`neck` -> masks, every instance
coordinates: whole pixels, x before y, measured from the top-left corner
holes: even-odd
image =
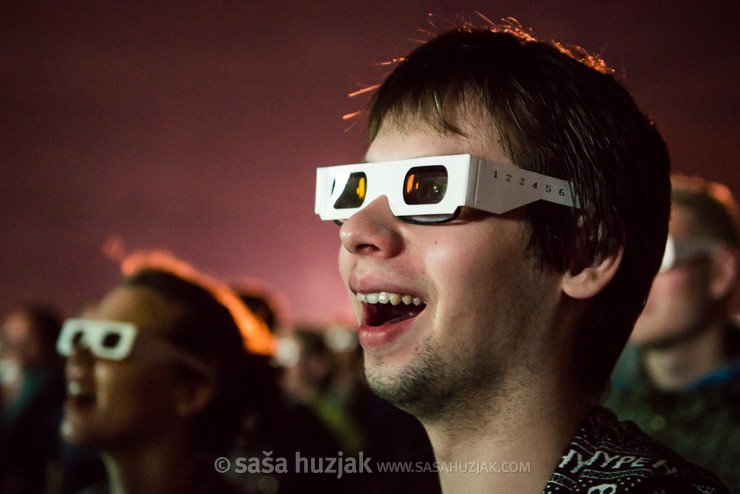
[[[644,367],[651,381],[657,388],[668,391],[673,391],[683,389],[699,378],[728,363],[728,358],[725,351],[724,323],[715,323],[694,334],[690,338],[684,339],[672,345],[645,348],[643,352]]]
[[[471,427],[474,421],[457,418],[424,424],[434,449],[437,462],[440,463],[440,482],[444,493],[502,493],[511,492],[540,494],[590,407],[588,399],[565,391],[569,386],[559,386],[548,380],[541,380],[531,387],[529,386],[488,403],[489,416],[484,422],[478,415],[476,427]]]
[[[189,444],[183,440],[155,442],[135,449],[129,448],[105,451],[101,455],[107,470],[111,494],[155,494],[164,494],[185,493],[190,491],[194,479],[195,465],[195,458]]]

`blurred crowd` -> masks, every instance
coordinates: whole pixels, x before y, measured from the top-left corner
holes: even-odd
[[[307,325],[286,323],[276,300],[263,289],[235,289],[195,271],[176,259],[159,253],[125,268],[119,283],[65,320],[57,310],[46,305],[20,304],[5,309],[0,326],[0,385],[2,409],[0,437],[0,494],[40,493],[59,494],[126,492],[258,493],[339,492],[433,492],[438,489],[435,472],[403,473],[360,472],[343,475],[316,472],[318,468],[329,469],[328,459],[370,458],[374,461],[435,461],[423,428],[414,418],[370,393],[363,376],[362,351],[352,326],[341,321]],[[265,459],[287,458],[287,468],[266,468]],[[295,468],[296,455],[307,460],[302,472]],[[229,469],[213,466],[220,457],[228,459]]]
[[[363,375],[362,350],[351,322],[331,321],[321,324],[292,324],[285,320],[276,298],[266,290],[231,287],[161,253],[124,264],[122,279],[101,297],[90,301],[65,320],[55,308],[34,302],[5,307],[0,324],[0,494],[154,493],[229,493],[440,492],[435,471],[320,473],[312,469],[329,467],[328,459],[371,458],[375,462],[431,465],[436,460],[420,422],[369,392]],[[644,312],[613,375],[606,404],[689,459],[712,470],[732,488],[740,488],[737,465],[740,460],[740,331],[733,309],[740,282],[738,209],[727,188],[693,177],[674,177],[670,233],[663,266],[656,278]],[[305,458],[304,471],[296,470],[295,458]],[[279,468],[278,458],[288,459],[287,468]]]

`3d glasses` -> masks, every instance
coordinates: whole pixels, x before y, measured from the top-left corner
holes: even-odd
[[[426,157],[395,161],[354,164],[317,168],[315,211],[323,220],[345,220],[384,194],[394,215],[408,222],[427,224],[441,223],[455,219],[463,205],[499,215],[528,204],[542,200],[570,207],[579,208],[578,200],[569,182],[510,165],[496,162],[467,154]]]
[[[665,272],[672,268],[699,258],[711,256],[716,248],[721,245],[721,241],[714,239],[691,239],[683,240],[668,236],[665,252],[659,272]]]
[[[65,357],[70,356],[77,346],[86,346],[96,357],[112,360],[123,360],[130,354],[137,334],[137,329],[134,324],[115,321],[106,321],[83,319],[68,319],[64,324],[57,342],[57,351]]]
[[[58,353],[63,356],[68,357],[78,348],[87,348],[96,358],[118,361],[126,359],[131,355],[136,343],[136,355],[142,358],[164,359],[168,358],[177,360],[197,371],[207,374],[212,374],[212,369],[196,357],[185,350],[178,347],[163,337],[145,332],[140,331],[135,324],[117,321],[85,319],[67,319],[63,325],[56,345]]]

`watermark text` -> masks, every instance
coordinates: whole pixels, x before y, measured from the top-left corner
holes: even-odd
[[[221,457],[215,460],[214,467],[217,472],[237,474],[254,473],[270,474],[274,473],[327,474],[341,478],[345,475],[383,473],[465,473],[472,474],[495,473],[529,473],[531,469],[529,462],[478,462],[474,461],[462,462],[374,461],[360,452],[357,457],[345,456],[341,451],[334,457],[307,457],[298,452],[291,458],[273,456],[273,451],[263,451],[261,457],[245,457],[231,458]]]

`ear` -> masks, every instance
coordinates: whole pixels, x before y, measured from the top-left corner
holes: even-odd
[[[732,249],[726,245],[722,245],[716,249],[711,258],[712,263],[711,268],[709,291],[711,296],[716,299],[721,299],[732,294],[736,287],[738,282],[738,273],[740,269],[740,263],[739,254],[737,250]]]
[[[203,377],[204,378],[189,379],[181,383],[175,391],[176,407],[176,412],[179,416],[184,417],[192,416],[203,410],[214,397],[216,393],[216,384],[214,379]]]
[[[602,259],[597,261],[592,265],[576,270],[572,268],[564,274],[561,283],[561,288],[564,293],[574,299],[585,299],[593,297],[606,287],[615,275],[620,265],[623,255],[623,249],[617,251]]]

